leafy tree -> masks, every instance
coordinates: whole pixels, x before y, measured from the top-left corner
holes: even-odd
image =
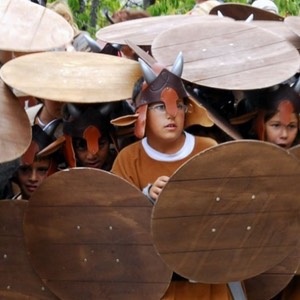
[[[153,16],[175,14],[183,14],[192,9],[195,3],[195,0],[156,0],[154,4],[144,8],[139,2],[133,2],[138,0],[64,0],[67,1],[73,11],[74,17],[80,29],[88,31],[93,37],[99,29],[110,24],[104,13],[106,10],[110,15],[114,12],[120,9],[132,6],[137,9],[145,9]],[[299,0],[274,0],[279,9],[280,15],[285,17],[291,15],[300,15],[300,9]],[[224,2],[246,3],[253,0],[238,0],[232,1],[228,0],[224,0]],[[145,4],[150,0],[139,0]],[[53,2],[56,0],[48,0],[48,2]]]

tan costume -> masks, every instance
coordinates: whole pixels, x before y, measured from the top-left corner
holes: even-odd
[[[167,161],[165,160],[161,161],[152,159],[145,151],[145,150],[141,143],[146,140],[139,141],[124,148],[118,155],[113,165],[112,172],[122,177],[137,187],[141,190],[146,187],[149,183],[153,183],[158,177],[163,175],[170,176],[186,161],[201,151],[209,147],[216,145],[216,143],[212,138],[199,137],[195,137],[195,146],[191,153],[187,156],[179,160]]]
[[[170,176],[183,164],[193,156],[206,149],[217,144],[213,139],[204,137],[194,137],[185,132],[187,142],[177,154],[173,155],[167,155],[156,152],[151,153],[151,149],[147,143],[145,138],[124,148],[118,155],[113,166],[112,171],[114,174],[118,175],[127,180],[141,190],[145,188],[149,183],[153,183],[159,176],[164,175]],[[232,299],[231,294],[226,284],[214,284],[192,283],[186,280],[173,280],[162,299],[165,300],[173,300],[177,299],[184,300],[227,300]],[[161,157],[161,161],[150,157],[147,152],[155,158]],[[179,160],[172,160],[178,155]],[[194,148],[190,147],[194,140]],[[187,153],[181,156],[180,152]]]

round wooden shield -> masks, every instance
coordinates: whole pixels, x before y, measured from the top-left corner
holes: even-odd
[[[279,21],[283,21],[284,19],[283,17],[272,12],[262,9],[250,5],[239,3],[225,3],[214,7],[210,10],[210,14],[215,15],[219,12],[224,16],[232,18],[235,20],[243,20],[245,21],[252,13],[253,17],[253,20],[262,20]]]
[[[245,280],[244,283],[246,291],[247,296],[249,300],[268,300],[274,297],[288,285],[297,271],[297,267],[299,267],[300,258],[300,254],[299,247],[291,253],[291,254],[280,263],[269,270],[255,277]]]
[[[0,78],[0,109],[1,113],[0,124],[0,138],[1,142],[0,159],[0,163],[7,162],[11,161],[18,158],[24,154],[30,144],[31,140],[31,128],[28,117],[25,111],[21,105],[19,101]]]
[[[96,33],[96,37],[100,40],[105,42],[121,44],[126,44],[126,40],[130,40],[135,44],[141,46],[151,46],[154,39],[157,35],[164,31],[179,25],[188,24],[195,22],[200,22],[204,21],[208,22],[222,19],[222,21],[234,21],[229,18],[221,18],[214,16],[209,15],[205,16],[191,15],[167,15],[165,16],[158,16],[136,19],[118,23],[104,27]]]
[[[293,32],[299,36],[300,36],[300,16],[287,16],[284,21],[284,22]]]
[[[24,243],[23,224],[23,220],[28,201],[22,200],[0,200],[0,251],[1,255],[0,264],[0,299],[27,299],[54,300],[58,298],[53,295],[38,276],[32,267],[29,261]]]
[[[253,25],[269,31],[280,36],[293,45],[296,49],[300,50],[300,40],[299,36],[295,33],[293,31],[287,24],[286,22],[272,21],[262,21],[258,20],[256,21],[252,21],[251,24]]]
[[[135,83],[142,75],[139,63],[130,59],[109,55],[95,53],[79,52],[45,52],[41,53],[30,54],[19,57],[8,62],[0,69],[0,74],[2,78],[7,84],[24,93],[35,97],[58,101],[77,103],[90,103],[116,101],[131,98],[133,88]]]
[[[30,52],[43,51],[63,46],[71,41],[74,35],[73,30],[69,23],[57,13],[40,5],[35,4],[27,0],[0,0],[0,49],[3,50],[23,52]]]
[[[294,146],[288,150],[288,151],[294,155],[299,159],[300,159],[300,144],[295,146]]]
[[[219,23],[216,21],[211,23],[201,23],[187,24],[173,28],[158,35],[153,42],[152,47],[152,54],[156,60],[168,67],[172,66],[179,52],[182,51],[185,63],[183,71],[182,78],[188,81],[201,85],[228,90],[249,90],[269,87],[282,82],[292,77],[298,70],[300,62],[300,57],[296,48],[283,38],[270,32],[248,23],[234,22],[227,22]],[[277,72],[280,68],[281,72]]]
[[[48,177],[30,199],[29,206],[25,216],[24,227],[26,242],[32,264],[37,272],[50,289],[62,299],[80,300],[85,299],[123,299],[127,300],[142,299],[160,299],[170,283],[172,272],[163,262],[155,250],[151,236],[150,225],[152,206],[144,195],[134,187],[122,179],[107,172],[96,169],[79,168],[59,172]]]
[[[152,216],[152,232],[155,245],[163,260],[177,273],[185,277],[199,282],[210,283],[223,283],[242,280],[253,277],[270,269],[282,261],[295,250],[299,240],[297,214],[300,205],[298,199],[299,190],[300,162],[293,156],[289,155],[287,151],[272,144],[258,141],[247,141],[241,140],[221,144],[202,152],[183,165],[171,178],[163,190],[154,208]]]

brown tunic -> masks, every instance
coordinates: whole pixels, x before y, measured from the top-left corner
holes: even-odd
[[[177,161],[168,162],[155,160],[148,156],[143,147],[141,141],[136,142],[124,148],[118,155],[114,163],[112,170],[113,173],[127,180],[141,190],[150,183],[154,183],[157,178],[163,175],[170,176],[184,163],[198,153],[218,143],[210,138],[195,136],[195,145],[193,151],[186,157]],[[228,286],[225,284],[214,284],[192,283],[186,280],[182,280],[178,281],[172,281],[168,289],[162,299],[165,300],[227,300],[232,299]]]

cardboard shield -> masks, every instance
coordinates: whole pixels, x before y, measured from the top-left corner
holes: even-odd
[[[162,261],[155,250],[150,233],[150,223],[152,206],[145,196],[137,189],[120,178],[107,172],[95,169],[79,168],[59,172],[52,175],[46,179],[31,198],[25,217],[24,228],[27,248],[30,254],[30,260],[33,266],[44,282],[58,297],[65,300],[100,299],[122,299],[126,300],[143,299],[160,299],[168,287],[171,278],[172,272]]]
[[[24,243],[23,224],[23,218],[29,201],[21,200],[0,200],[0,251],[1,255],[0,266],[0,299],[11,299],[54,300],[58,298],[52,294],[35,272],[30,263],[27,254]]]
[[[300,62],[300,57],[296,48],[283,38],[248,23],[234,22],[226,22],[220,23],[217,21],[210,23],[201,23],[187,24],[165,31],[155,38],[152,45],[152,52],[154,59],[168,67],[170,66],[180,51],[182,51],[185,62],[182,78],[186,80],[200,85],[228,90],[249,90],[269,87],[282,82],[292,77],[298,70]]]
[[[283,21],[284,19],[283,17],[272,12],[262,9],[250,5],[239,3],[225,3],[214,7],[210,10],[210,14],[215,15],[219,12],[224,16],[232,18],[236,20],[245,20],[251,15],[253,15],[253,20],[262,20],[279,21]]]
[[[104,42],[122,44],[122,45],[126,44],[126,40],[131,40],[135,44],[141,46],[151,46],[154,39],[157,35],[164,31],[179,25],[188,24],[195,22],[209,22],[218,20],[222,19],[222,21],[234,21],[229,18],[221,18],[214,16],[209,15],[205,16],[191,15],[168,15],[166,16],[159,16],[143,18],[122,22],[107,26],[101,29],[96,33],[96,37],[100,40]]]
[[[11,91],[0,78],[0,109],[2,116],[0,119],[0,136],[1,144],[0,159],[0,163],[7,162],[11,161],[18,158],[24,154],[30,144],[31,140],[31,129],[29,121],[27,115],[25,111],[21,106],[19,101]]]
[[[22,52],[35,52],[48,50],[60,47],[70,42],[73,38],[73,30],[69,23],[57,13],[40,5],[35,4],[27,0],[0,0],[0,49],[2,50]]]
[[[154,243],[163,260],[177,273],[192,280],[205,283],[222,283],[245,280],[265,272],[281,262],[296,249],[299,239],[298,210],[300,205],[297,196],[299,192],[300,162],[293,156],[289,155],[287,151],[272,144],[252,140],[228,142],[219,145],[202,152],[183,165],[171,178],[163,190],[154,208],[152,215],[152,231]]]
[[[123,100],[131,97],[134,84],[142,75],[138,62],[124,58],[104,54],[80,52],[45,52],[41,53],[29,54],[19,57],[8,62],[0,69],[1,78],[10,86],[27,94],[36,97],[50,100],[77,103],[90,103],[105,102]]]

